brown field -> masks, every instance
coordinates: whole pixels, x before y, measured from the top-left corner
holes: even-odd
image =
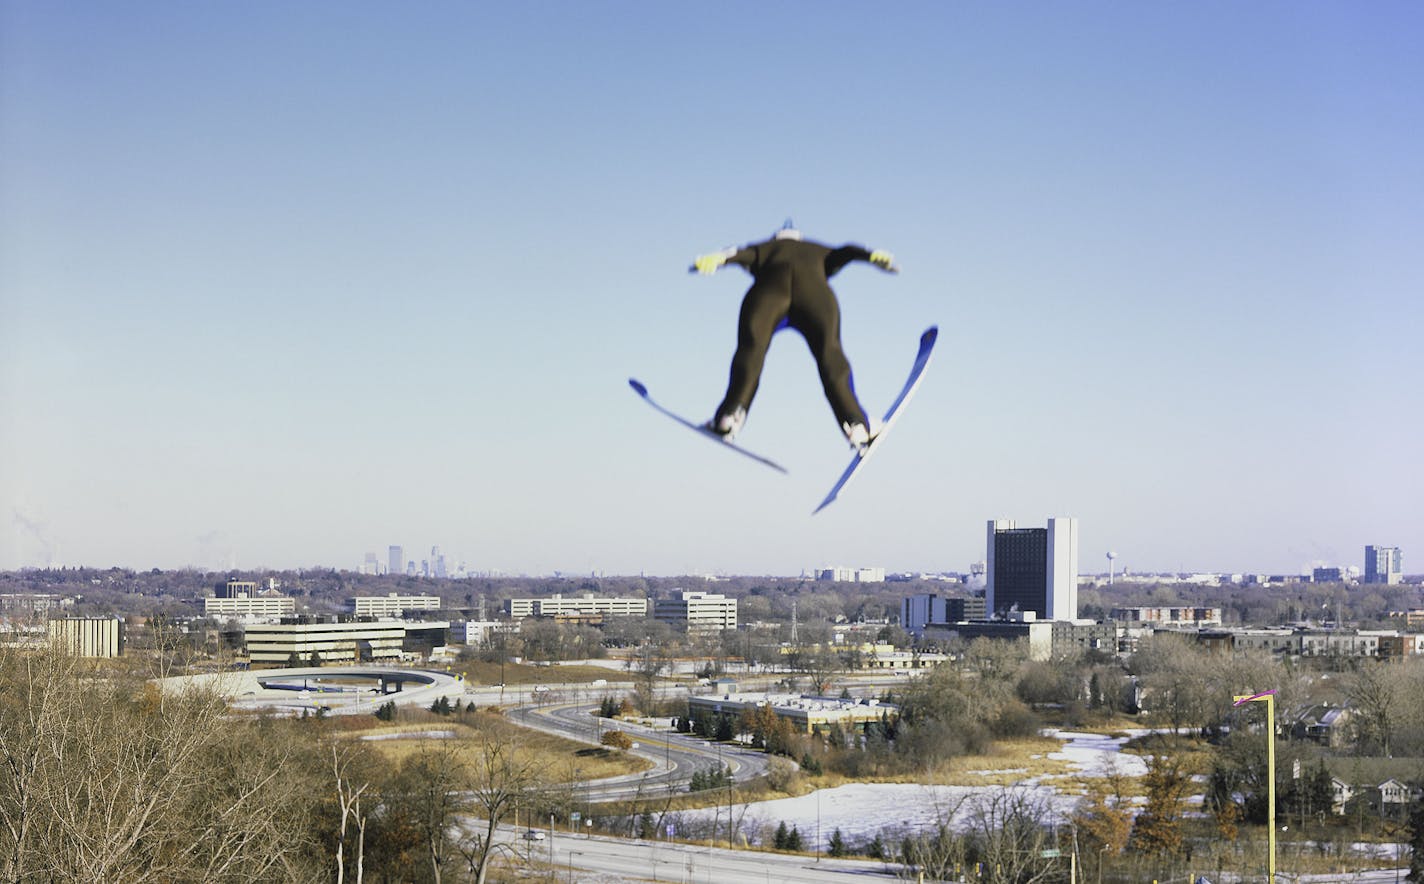
[[[508,685],[524,685],[589,682],[601,679],[612,681],[630,681],[632,676],[625,672],[597,666],[578,665],[562,666],[536,666],[527,664],[505,663],[503,667],[503,684]],[[467,681],[474,685],[496,685],[501,683],[501,664],[478,661],[469,661],[452,665],[451,671],[464,674]]]
[[[347,731],[346,736],[353,738],[370,735],[435,731],[453,731],[456,736],[439,742],[457,742],[476,752],[485,740],[497,740],[513,746],[517,758],[533,758],[553,782],[572,782],[610,777],[643,771],[651,767],[652,763],[636,756],[596,747],[513,725],[495,713],[481,711],[446,717],[424,713],[403,713],[402,720],[395,723]],[[409,738],[368,741],[367,745],[395,764],[420,751],[425,740],[414,736]]]

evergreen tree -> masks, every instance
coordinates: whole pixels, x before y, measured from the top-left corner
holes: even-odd
[[[882,861],[886,859],[886,851],[884,841],[878,832],[866,846],[863,851],[866,856]]]
[[[786,850],[787,848],[789,835],[787,827],[783,819],[780,823],[774,835],[773,844],[774,848],[778,850]]]
[[[796,852],[805,850],[803,839],[798,827],[797,828],[794,824],[786,838],[786,850]]]
[[[730,716],[721,715],[716,718],[715,733],[715,739],[719,741],[732,741],[735,737],[735,728]]]
[[[838,826],[832,833],[828,840],[828,854],[833,857],[840,857],[845,856],[848,852],[847,846]]]
[[[1334,799],[1333,784],[1331,775],[1322,758],[1318,762],[1316,768],[1309,776],[1306,787],[1307,812],[1317,814],[1327,814],[1331,811]]]

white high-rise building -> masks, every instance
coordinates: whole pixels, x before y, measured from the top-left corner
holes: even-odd
[[[1046,620],[1072,620],[1077,618],[1078,526],[1076,518],[1049,518],[1047,528],[1017,528],[1013,519],[990,520],[987,524],[985,601],[988,616],[1016,613]]]
[[[405,569],[403,554],[403,548],[399,545],[391,545],[388,549],[388,574],[397,575],[404,573]]]

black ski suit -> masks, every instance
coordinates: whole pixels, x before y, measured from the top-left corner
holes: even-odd
[[[835,248],[800,239],[775,238],[743,247],[725,260],[745,267],[755,280],[741,303],[737,348],[732,360],[728,388],[714,421],[739,409],[749,409],[756,392],[765,357],[775,331],[788,326],[802,333],[816,361],[825,395],[840,426],[869,423],[855,395],[851,367],[840,343],[840,314],[836,297],[827,280],[854,260],[870,261],[871,252],[858,245],[845,245]]]

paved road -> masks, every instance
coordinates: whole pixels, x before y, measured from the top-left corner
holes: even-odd
[[[735,781],[742,782],[764,775],[771,759],[762,752],[713,743],[666,729],[650,728],[626,722],[613,723],[593,716],[597,703],[563,703],[536,707],[521,707],[507,711],[507,717],[521,725],[596,745],[602,730],[616,728],[629,734],[639,745],[633,752],[655,764],[651,771],[589,782],[589,800],[602,801],[663,794],[669,791],[684,791],[696,771],[712,771],[721,766],[730,767]]]
[[[679,882],[685,884],[812,884],[843,882],[896,880],[896,876],[883,862],[833,859],[724,849],[657,841],[636,841],[595,836],[591,837],[555,832],[552,838],[540,841],[526,841],[511,827],[501,827],[499,840],[516,844],[528,862],[557,870],[559,880],[577,884],[611,884],[615,882]]]
[[[189,686],[210,686],[228,697],[234,709],[273,709],[279,714],[297,714],[323,708],[330,714],[372,714],[385,702],[394,702],[398,705],[430,705],[442,696],[457,700],[465,694],[466,684],[447,671],[369,664],[365,665],[248,670],[175,677],[157,680],[163,691],[180,691]],[[392,685],[399,682],[401,690],[383,694],[378,691],[382,681]]]

